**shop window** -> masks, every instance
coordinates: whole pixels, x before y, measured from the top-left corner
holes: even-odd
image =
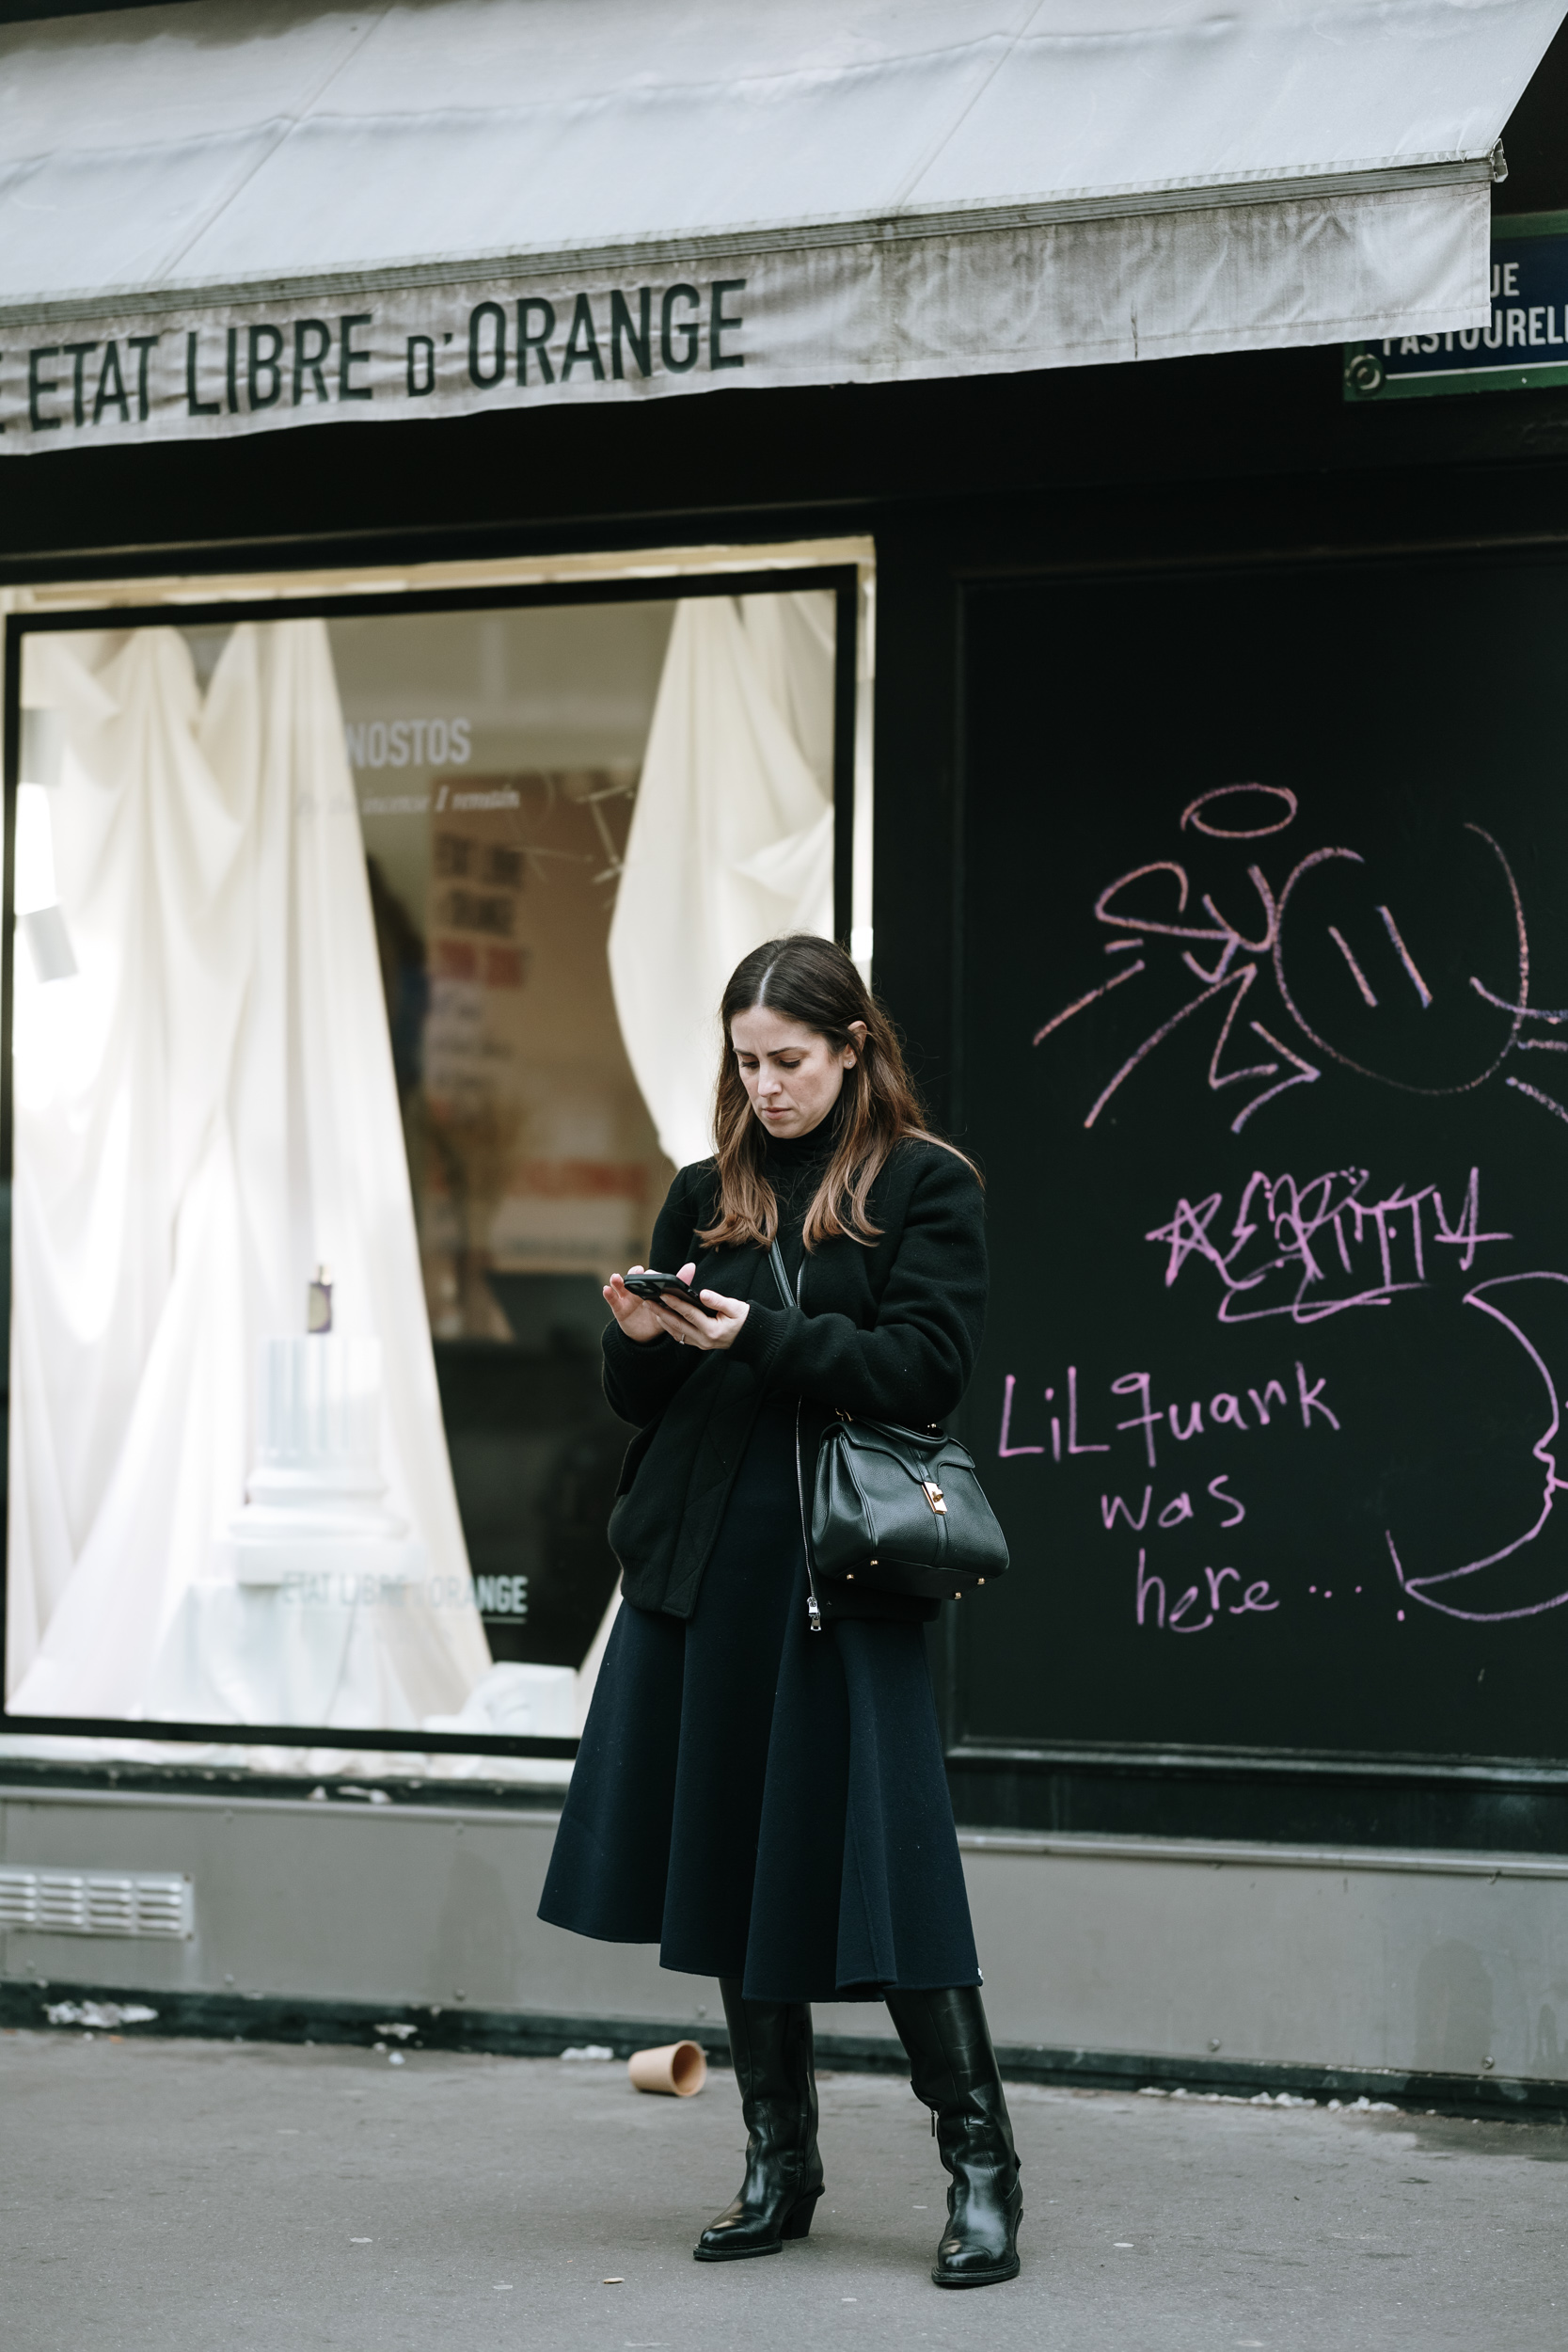
[[[642,1258],[674,1162],[705,1152],[719,985],[739,953],[774,931],[832,929],[833,597],[816,588],[771,596],[648,596],[28,633],[24,641],[14,1007],[13,1388],[8,1448],[7,1708],[10,1719],[396,1733],[570,1735],[577,1727],[618,1580],[604,1531],[627,1434],[603,1402],[598,1361],[607,1275]]]

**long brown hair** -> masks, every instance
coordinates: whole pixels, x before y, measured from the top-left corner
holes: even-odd
[[[837,1106],[839,1141],[805,1216],[803,1237],[808,1251],[824,1239],[845,1235],[870,1247],[880,1235],[865,1209],[870,1190],[895,1147],[906,1137],[918,1137],[954,1151],[928,1130],[892,1025],[843,947],[817,935],[797,934],[765,943],[741,961],[725,988],[721,1002],[722,1044],[714,1118],[720,1216],[697,1236],[706,1247],[770,1246],[780,1228],[776,1195],[765,1173],[766,1133],[749,1101],[733,1049],[731,1025],[742,1012],[766,1008],[819,1034],[836,1053],[853,1047],[857,1059],[846,1072]],[[851,1033],[855,1023],[864,1024],[863,1043]]]

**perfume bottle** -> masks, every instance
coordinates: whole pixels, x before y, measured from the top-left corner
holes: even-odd
[[[310,1335],[327,1334],[332,1330],[332,1284],[329,1267],[321,1263],[308,1286],[307,1300],[307,1332]]]

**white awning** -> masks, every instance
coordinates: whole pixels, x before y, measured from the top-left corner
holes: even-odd
[[[1428,332],[1486,322],[1490,159],[1501,129],[1564,13],[1564,0],[414,0],[355,10],[293,0],[186,0],[186,4],[0,28],[0,454],[114,441],[758,386],[932,377]]]

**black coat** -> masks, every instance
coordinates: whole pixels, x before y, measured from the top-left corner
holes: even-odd
[[[630,1605],[688,1619],[696,1608],[703,1574],[757,1414],[768,1397],[804,1398],[803,1430],[810,1439],[836,1406],[860,1416],[918,1426],[944,1420],[960,1403],[979,1347],[988,1285],[982,1195],[969,1165],[939,1144],[910,1138],[896,1147],[872,1188],[867,1210],[881,1237],[871,1247],[843,1236],[825,1241],[805,1258],[800,1310],[784,1307],[767,1253],[755,1248],[707,1249],[696,1240],[697,1229],[718,1222],[714,1163],[698,1163],[678,1172],[654,1231],[651,1263],[669,1272],[695,1259],[695,1285],[749,1300],[751,1312],[729,1350],[689,1349],[665,1337],[639,1344],[612,1324],[604,1336],[605,1392],[614,1411],[638,1429],[626,1456],[609,1532]],[[935,1603],[869,1591],[834,1597],[833,1613],[927,1618]]]

